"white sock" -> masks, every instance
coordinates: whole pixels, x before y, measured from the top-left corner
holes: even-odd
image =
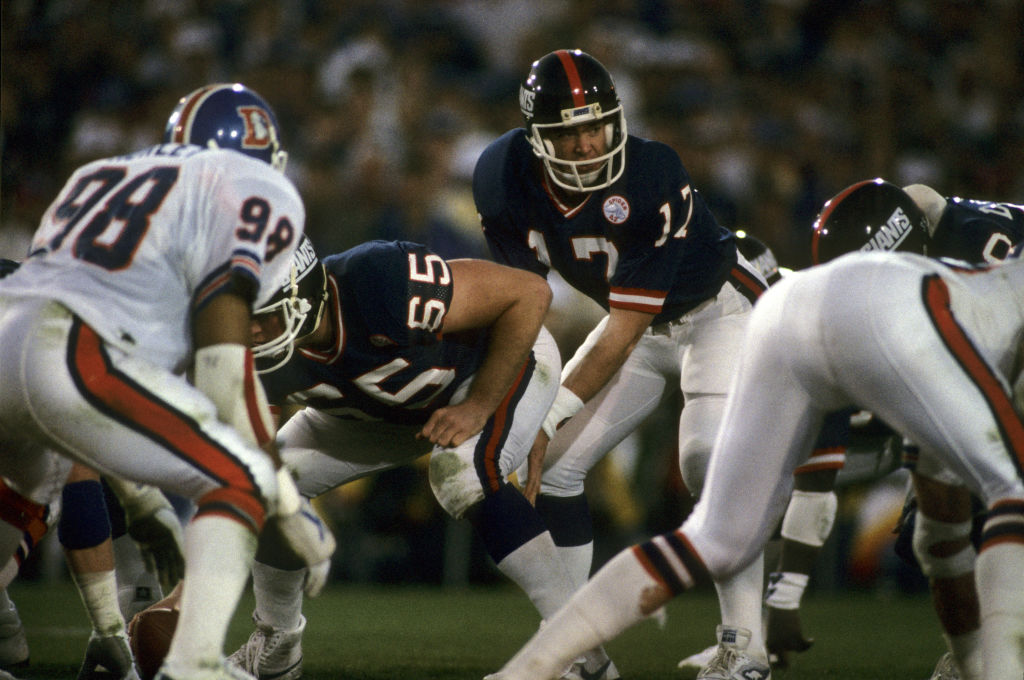
[[[256,603],[256,615],[259,620],[277,630],[293,630],[300,625],[303,600],[303,588],[306,570],[282,570],[256,561],[252,568],[254,594]]]
[[[659,610],[668,597],[667,591],[648,573],[634,556],[632,549],[626,549],[613,558],[584,585],[556,615],[552,617],[502,669],[502,678],[509,680],[532,680],[555,677],[585,651],[594,648],[615,637],[624,630]]]
[[[215,515],[204,515],[196,518],[185,528],[185,547],[186,575],[183,581],[179,621],[164,664],[171,676],[186,676],[197,667],[214,669],[220,666],[227,629],[248,579],[256,545],[256,536],[246,527],[234,519]]]
[[[1024,660],[1021,655],[1024,648],[1024,589],[1021,585],[1021,575],[1024,571],[1024,545],[1008,542],[987,546],[977,557],[975,574],[980,608],[984,666],[984,677],[988,680],[1018,680],[1024,676]]]
[[[115,572],[111,571],[94,572],[79,574],[71,573],[93,627],[94,632],[101,636],[111,636],[125,631],[125,621],[121,614],[118,602],[118,593]]]
[[[984,666],[982,637],[980,629],[960,635],[954,636],[944,635],[947,645],[952,653],[962,675],[962,680],[984,680]]]
[[[723,626],[737,627],[749,630],[751,634],[751,640],[747,649],[748,655],[761,661],[767,661],[767,653],[764,643],[762,619],[762,601],[764,570],[763,551],[751,564],[725,581],[715,583],[720,605]]]
[[[594,543],[590,542],[582,545],[572,546],[558,546],[557,550],[570,575],[574,585],[577,589],[589,580],[592,563]]]
[[[547,619],[554,615],[562,605],[566,603],[576,588],[549,533],[545,531],[521,546],[501,560],[497,565],[499,570],[522,588],[543,618]]]

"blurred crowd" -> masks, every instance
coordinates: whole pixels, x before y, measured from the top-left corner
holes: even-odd
[[[72,168],[88,160],[156,144],[178,97],[208,82],[241,81],[260,92],[276,110],[289,154],[288,171],[307,203],[307,229],[323,255],[372,238],[405,238],[425,243],[444,256],[487,256],[469,189],[475,159],[489,140],[520,124],[518,85],[533,60],[554,49],[578,47],[596,56],[614,75],[632,133],[673,145],[721,224],[762,237],[788,268],[807,266],[810,225],[824,200],[852,182],[878,175],[900,184],[925,182],[944,194],[1023,202],[1024,190],[1024,3],[1016,0],[4,0],[2,7],[0,257],[20,258],[42,213]],[[657,504],[678,509],[672,427],[649,428],[619,459],[628,483],[660,487],[640,509],[623,499],[608,520],[625,531],[648,533],[680,518]],[[397,472],[354,493],[369,524],[391,513],[432,532],[451,532],[432,504],[423,505],[414,492],[397,496],[385,481],[407,478]],[[590,327],[595,309],[556,331],[566,351]],[[654,455],[658,466],[635,464],[638,457]],[[375,488],[389,489],[374,503]],[[412,507],[393,508],[396,497]]]
[[[788,267],[804,266],[809,225],[822,202],[840,188],[867,176],[931,184],[944,194],[1017,201],[1024,195],[1024,3],[1012,0],[316,0],[5,0],[2,15],[2,186],[0,255],[20,257],[25,239],[70,169],[86,160],[156,142],[177,97],[209,81],[243,81],[263,94],[277,110],[291,157],[289,171],[308,205],[310,233],[325,254],[374,237],[407,237],[427,242],[445,255],[484,253],[468,184],[475,160],[486,141],[520,123],[516,87],[532,61],[555,48],[578,47],[593,54],[612,71],[625,104],[631,132],[665,141],[676,149],[722,224],[761,236]]]

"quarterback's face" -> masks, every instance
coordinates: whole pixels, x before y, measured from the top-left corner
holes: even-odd
[[[600,157],[607,153],[607,144],[603,124],[599,122],[591,122],[565,128],[555,128],[549,133],[548,138],[554,149],[555,156],[561,160],[580,161]],[[579,166],[579,170],[584,173],[591,172],[600,168],[600,163],[591,166]]]

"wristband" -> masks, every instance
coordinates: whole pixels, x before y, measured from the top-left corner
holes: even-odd
[[[549,439],[553,438],[555,432],[562,423],[580,411],[585,403],[573,392],[561,384],[555,399],[542,424],[542,429]]]

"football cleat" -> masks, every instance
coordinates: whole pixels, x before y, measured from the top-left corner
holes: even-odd
[[[0,668],[9,669],[27,666],[29,662],[29,650],[25,630],[15,605],[11,602],[9,608],[0,611]]]
[[[939,660],[929,680],[960,680],[961,675],[950,652],[946,652]]]
[[[220,664],[214,668],[202,667],[172,672],[162,667],[153,680],[256,680],[253,676],[241,669],[234,666],[222,659]]]
[[[715,629],[719,642],[713,659],[697,674],[697,680],[770,680],[771,672],[768,663],[750,657],[745,653],[751,638],[750,630],[720,625]]]
[[[134,664],[127,636],[124,632],[115,635],[101,636],[93,631],[89,639],[85,655],[76,680],[89,680],[103,678],[116,678],[120,680],[139,680]]]
[[[135,615],[151,606],[164,597],[157,576],[147,571],[143,571],[133,583],[119,584],[118,589],[118,598],[119,606],[125,621],[130,621]]]
[[[298,627],[289,631],[276,630],[262,622],[254,613],[253,620],[257,628],[243,646],[228,658],[228,662],[262,680],[298,680],[302,674],[302,656],[301,639],[306,623],[305,617],[301,617]]]

